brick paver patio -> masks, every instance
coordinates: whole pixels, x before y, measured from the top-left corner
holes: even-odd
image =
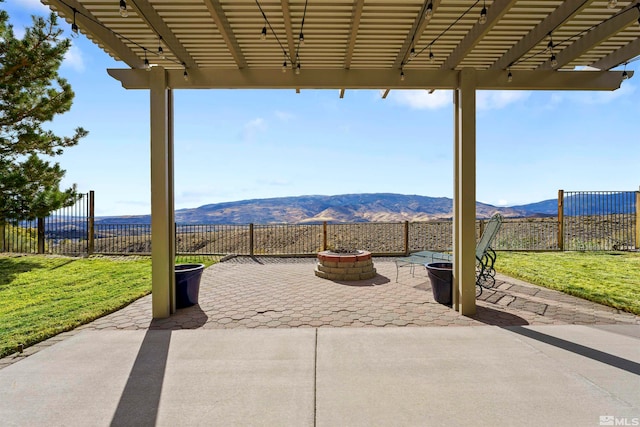
[[[182,309],[167,319],[151,320],[151,295],[144,297],[116,312],[27,349],[19,356],[13,355],[0,360],[0,368],[83,329],[110,330],[155,329],[307,328],[322,327],[418,327],[495,325],[499,326],[561,324],[640,324],[640,317],[605,306],[499,275],[494,289],[484,291],[477,303],[477,314],[470,317],[463,316],[448,307],[434,302],[425,268],[416,268],[414,277],[408,268],[400,268],[399,282],[395,282],[396,268],[392,258],[375,258],[374,262],[378,275],[372,279],[353,282],[335,282],[314,276],[315,258],[301,258],[237,257],[211,266],[203,272],[198,305]]]

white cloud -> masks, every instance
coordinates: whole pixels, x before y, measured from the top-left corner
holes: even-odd
[[[607,104],[620,98],[632,95],[636,91],[636,87],[629,81],[624,81],[620,88],[614,91],[582,92],[575,92],[566,97],[577,102],[593,105]]]
[[[490,110],[501,109],[510,104],[527,99],[532,93],[528,91],[477,91],[476,102],[477,108],[480,110]]]
[[[73,69],[78,72],[82,72],[85,70],[85,66],[81,50],[76,46],[72,44],[68,51],[66,53],[62,65]]]
[[[631,98],[638,88],[629,81],[624,81],[619,89],[612,91],[591,91],[556,92],[552,94],[547,105],[548,108],[553,108],[561,106],[561,104],[566,102],[571,103],[587,105],[602,105],[611,103],[625,97]]]
[[[429,109],[433,110],[453,105],[452,104],[453,100],[452,94],[450,90],[437,90],[432,93],[426,90],[399,90],[390,92],[388,98],[399,104],[408,106],[414,109]]]
[[[256,136],[260,133],[264,132],[267,128],[267,124],[265,120],[261,118],[256,118],[244,124],[242,135],[243,140],[247,141],[251,141],[255,140]]]

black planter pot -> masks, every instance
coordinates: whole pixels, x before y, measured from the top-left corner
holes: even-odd
[[[204,264],[180,264],[175,266],[175,274],[176,308],[183,308],[198,304],[198,299],[201,276],[204,269]]]
[[[426,267],[431,284],[433,295],[436,302],[450,306],[452,305],[452,268],[453,264],[449,262],[440,262],[436,263],[431,263],[426,265]]]

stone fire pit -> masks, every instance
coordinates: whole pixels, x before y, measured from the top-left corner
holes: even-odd
[[[371,253],[367,251],[358,250],[350,252],[341,252],[325,251],[318,253],[317,257],[318,261],[315,271],[315,275],[322,278],[330,280],[352,281],[369,279],[375,277],[377,273],[373,265]]]

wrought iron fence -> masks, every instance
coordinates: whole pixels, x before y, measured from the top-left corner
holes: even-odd
[[[215,255],[236,254],[240,255],[309,256],[323,250],[354,249],[368,250],[376,255],[401,255],[419,250],[450,251],[452,247],[452,221],[429,221],[431,222],[318,224],[220,225],[176,225],[176,253],[181,254]],[[557,239],[557,219],[509,219],[504,222],[495,242],[495,250],[558,250]],[[104,225],[96,223],[95,253],[110,254],[136,253],[148,255],[151,251],[150,225],[133,224]],[[478,238],[481,233],[484,221],[479,220],[476,227]]]
[[[218,255],[229,254],[252,255],[312,255],[327,249],[363,249],[378,255],[401,255],[419,250],[450,251],[452,247],[452,221],[429,221],[425,222],[321,224],[200,225],[184,224],[176,225],[176,253],[181,254]],[[639,192],[564,192],[560,190],[558,199],[559,217],[505,219],[494,243],[495,250],[545,251],[552,250],[637,250],[640,243],[640,231],[638,216]],[[49,218],[0,227],[0,251],[31,253],[78,254],[151,254],[151,226],[147,224],[110,224],[99,222],[94,225],[93,212],[93,192],[83,196],[76,205],[53,213]],[[477,237],[482,233],[483,221],[477,221]]]
[[[47,217],[29,221],[21,221],[17,223],[0,225],[0,252],[41,253],[78,255],[90,252],[93,221],[93,191],[85,194],[80,194],[78,200],[74,205],[56,210]]]
[[[639,192],[594,191],[588,192],[564,191],[560,190],[559,195],[559,212],[561,229],[559,235],[560,247],[565,250],[627,250],[637,248],[640,242],[638,218],[638,206]]]

